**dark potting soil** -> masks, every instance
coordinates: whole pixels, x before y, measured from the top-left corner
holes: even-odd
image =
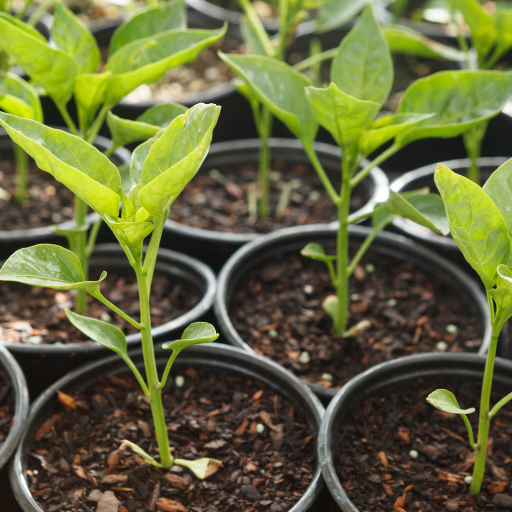
[[[433,512],[444,511],[475,512],[508,510],[512,509],[512,456],[512,408],[506,405],[492,421],[486,471],[482,492],[477,496],[470,495],[463,478],[472,474],[474,454],[470,447],[466,429],[460,417],[435,409],[424,400],[435,389],[444,388],[454,392],[462,408],[478,407],[481,383],[475,381],[446,383],[446,380],[420,381],[401,386],[400,390],[382,391],[365,400],[363,404],[354,405],[336,437],[335,466],[341,482],[349,497],[360,510],[369,512],[414,511]],[[475,413],[469,416],[476,436],[478,419]],[[511,389],[504,392],[493,392],[493,405]],[[417,459],[410,458],[410,450],[416,450],[419,455]]]
[[[231,320],[243,340],[255,349],[257,353],[271,358],[306,380],[327,387],[338,387],[360,372],[383,361],[405,355],[435,351],[438,341],[446,341],[449,351],[476,351],[481,344],[482,324],[468,311],[467,304],[453,294],[449,287],[433,276],[418,269],[412,264],[390,260],[370,251],[356,269],[350,281],[349,292],[350,298],[348,328],[358,325],[356,337],[344,339],[333,331],[331,319],[322,307],[323,300],[334,292],[325,264],[310,260],[297,253],[288,253],[263,262],[247,273],[236,287],[229,306]],[[309,354],[310,362],[305,364],[299,362],[299,357],[304,350]],[[455,334],[449,334],[446,329],[451,323],[459,328]],[[372,264],[376,271],[370,273],[365,269],[368,264]]]
[[[85,335],[71,325],[65,313],[66,308],[73,308],[73,298],[76,291],[63,291],[33,287],[16,283],[2,282],[0,286],[2,301],[0,305],[0,340],[11,343],[30,343],[39,344],[92,342]],[[198,290],[178,280],[156,273],[151,290],[151,317],[153,326],[161,325],[189,311],[201,299]],[[101,289],[104,296],[135,320],[139,320],[138,290],[135,276],[129,271],[118,273],[111,271],[102,283]],[[139,331],[93,297],[88,296],[88,316],[110,322],[128,335]],[[97,279],[101,271],[93,271],[90,279]]]
[[[251,3],[259,18],[264,19],[274,18],[278,18],[278,12],[276,8],[270,3],[265,2],[261,0],[255,0],[251,2]],[[236,12],[243,13],[243,10],[238,0],[208,0],[210,3],[228,10]]]
[[[210,457],[221,461],[223,466],[214,474],[202,482],[186,469],[176,465],[168,472],[156,469],[130,450],[119,451],[122,440],[127,439],[138,444],[153,457],[158,457],[149,404],[133,378],[112,377],[99,380],[82,392],[60,398],[68,407],[59,405],[55,413],[37,430],[36,440],[30,449],[28,479],[31,492],[44,511],[71,510],[78,512],[90,512],[98,510],[125,512],[167,511],[184,512],[286,512],[297,502],[310,484],[316,465],[315,440],[299,407],[258,383],[227,375],[189,368],[178,373],[186,380],[183,388],[177,388],[171,376],[164,392],[164,406],[171,447],[174,457],[192,460],[202,457]],[[259,423],[265,426],[262,435],[255,431]]]
[[[285,227],[315,223],[327,223],[337,220],[337,212],[315,172],[310,165],[293,163],[289,163],[280,158],[272,163],[269,175],[270,197],[270,216],[262,220],[248,214],[248,193],[255,189],[258,173],[258,162],[239,165],[228,165],[198,174],[171,207],[170,218],[185,225],[223,232],[250,233],[266,233]],[[285,186],[292,186],[288,206],[280,220],[275,218],[276,208]],[[366,203],[368,197],[356,189],[351,202],[351,211],[356,211]],[[340,185],[333,181],[336,188]]]
[[[12,195],[9,201],[0,200],[0,230],[5,231],[23,229],[37,228],[64,222],[73,219],[73,209],[74,196],[72,192],[46,172],[40,170],[30,158],[28,200],[20,205],[14,198],[16,191],[16,175],[15,162],[12,154],[5,153],[0,155],[0,186]]]
[[[12,390],[12,386],[10,382],[3,371],[0,368],[0,450],[9,433],[12,423],[14,415],[14,395]]]

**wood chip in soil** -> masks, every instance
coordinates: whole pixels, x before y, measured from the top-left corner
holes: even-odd
[[[39,344],[92,342],[83,333],[70,324],[65,313],[66,308],[72,309],[75,291],[64,291],[35,287],[14,283],[2,282],[0,286],[3,301],[0,305],[0,339],[5,342],[14,343],[30,343]],[[151,290],[151,316],[153,327],[166,323],[189,311],[200,299],[199,291],[178,279],[156,273]],[[121,273],[109,271],[106,279],[102,282],[101,289],[105,297],[134,319],[139,320],[138,290],[135,276],[129,271]],[[88,296],[88,316],[110,322],[128,335],[138,331],[131,325],[93,297]],[[95,270],[91,274],[91,279],[98,279],[100,272]]]
[[[260,354],[272,359],[306,380],[328,387],[338,387],[355,375],[383,361],[405,355],[435,351],[438,341],[447,342],[449,352],[464,351],[477,351],[480,345],[483,329],[481,323],[468,310],[466,302],[455,296],[450,288],[435,277],[420,270],[412,264],[389,260],[369,251],[355,271],[349,285],[350,298],[348,327],[359,326],[356,337],[344,339],[333,331],[331,318],[322,309],[322,301],[334,292],[325,264],[310,260],[297,253],[289,253],[261,263],[247,273],[236,287],[228,306],[231,321],[241,337]],[[311,358],[309,364],[301,364],[298,359],[305,350]],[[452,323],[459,328],[455,334],[449,334],[445,328]],[[371,273],[365,270],[367,264],[372,264],[376,270]]]
[[[440,380],[417,380],[393,390],[382,391],[351,408],[339,432],[335,433],[335,468],[342,484],[349,497],[360,510],[375,512],[408,511],[436,512],[440,511],[477,512],[510,510],[512,506],[512,410],[508,405],[492,420],[490,435],[491,440],[482,492],[477,496],[470,495],[463,478],[472,474],[474,454],[470,448],[466,429],[460,417],[437,410],[426,402],[425,397],[435,389],[444,388],[454,392],[462,408],[478,407],[481,383],[476,381],[448,382]],[[493,404],[511,390],[493,391]],[[478,417],[475,412],[469,418],[476,434]],[[410,450],[416,450],[419,455],[417,459],[410,458]]]
[[[14,415],[15,406],[14,401],[14,395],[11,384],[4,371],[0,368],[0,449],[1,449],[10,431]]]
[[[256,382],[232,376],[190,368],[178,373],[186,380],[183,388],[176,388],[172,375],[164,393],[164,407],[173,456],[191,460],[206,456],[220,460],[224,466],[204,481],[197,480],[186,468],[175,466],[168,472],[154,468],[129,450],[119,451],[121,440],[127,439],[138,444],[152,456],[157,457],[157,450],[149,406],[133,378],[116,376],[97,381],[83,392],[74,393],[68,397],[77,405],[74,410],[58,404],[52,416],[40,426],[30,450],[27,475],[31,492],[44,511],[71,510],[78,512],[94,512],[102,500],[121,512],[171,511],[186,512],[286,512],[298,501],[311,482],[316,466],[315,441],[300,407]],[[265,425],[264,433],[256,434],[256,427],[260,423]]]

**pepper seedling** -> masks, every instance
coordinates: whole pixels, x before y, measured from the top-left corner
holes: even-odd
[[[97,281],[89,281],[80,261],[74,253],[60,246],[45,244],[19,250],[8,259],[0,270],[0,281],[14,281],[36,286],[64,290],[82,290],[100,301],[139,330],[141,334],[146,380],[142,376],[128,354],[124,332],[111,324],[66,310],[67,315],[72,324],[94,341],[118,354],[133,372],[150,404],[160,456],[159,462],[132,443],[124,442],[156,467],[169,468],[174,464],[186,466],[203,479],[218,462],[207,458],[191,461],[174,459],[170,450],[162,403],[162,392],[173,364],[179,353],[188,346],[215,341],[218,335],[210,324],[199,322],[187,326],[180,340],[164,344],[163,348],[173,351],[160,380],[157,371],[152,337],[149,299],[161,236],[171,205],[198,170],[208,150],[221,107],[211,104],[198,104],[174,119],[170,125],[138,148],[130,170],[134,186],[128,197],[123,191],[118,170],[105,155],[77,136],[8,114],[0,113],[0,124],[17,144],[33,157],[40,168],[52,172],[55,178],[66,186],[98,213],[110,228],[122,247],[137,278],[140,306],[140,320],[135,320],[105,298],[99,288],[106,275],[104,271]],[[143,240],[151,234],[150,242],[144,255],[142,246]],[[122,203],[122,213],[119,217],[119,208]]]
[[[512,392],[491,407],[490,402],[493,374],[498,338],[504,325],[512,315],[512,213],[510,193],[512,170],[512,160],[509,160],[497,169],[490,177],[482,188],[470,180],[452,171],[443,165],[439,166],[435,174],[435,181],[444,202],[452,236],[458,245],[466,260],[478,274],[486,290],[488,300],[492,331],[490,345],[487,353],[482,385],[478,423],[478,432],[476,441],[467,415],[475,412],[475,408],[461,409],[454,394],[444,389],[436,390],[427,397],[427,401],[437,408],[461,416],[468,430],[469,442],[475,454],[475,460],[469,492],[477,495],[480,491],[485,470],[490,422],[503,406],[512,400]]]
[[[184,1],[180,0],[145,8],[128,19],[114,32],[110,44],[109,55],[102,72],[98,72],[100,61],[100,51],[96,41],[90,32],[73,13],[58,0],[56,0],[51,36],[52,44],[35,35],[32,27],[5,13],[0,13],[0,48],[29,75],[31,81],[41,87],[54,102],[72,134],[80,136],[89,143],[93,142],[109,111],[124,97],[140,85],[156,81],[169,69],[193,61],[201,51],[223,37],[228,27],[214,30],[184,29],[186,23]],[[67,230],[53,229],[57,234],[67,237],[71,250],[77,255],[87,278],[89,257],[92,253],[101,222],[96,222],[88,235],[88,226],[85,220],[87,209],[86,203],[79,196],[75,196],[74,228]],[[75,310],[85,315],[87,308],[85,290],[79,289],[76,294]],[[79,126],[76,126],[68,110],[68,103],[73,96],[77,107]]]
[[[371,211],[364,211],[356,217],[349,215],[350,199],[355,187],[377,166],[411,142],[428,137],[450,138],[459,135],[471,127],[499,113],[512,94],[512,75],[498,72],[466,71],[443,73],[416,82],[404,93],[396,114],[377,116],[389,93],[393,79],[393,67],[387,43],[373,15],[372,8],[368,6],[355,26],[341,43],[331,69],[331,84],[326,88],[314,88],[308,78],[285,63],[265,56],[247,55],[220,55],[244,81],[245,86],[301,141],[304,149],[338,212],[339,225],[335,256],[328,256],[317,243],[303,249],[304,255],[327,263],[336,294],[324,300],[324,307],[331,317],[339,335],[346,332],[348,308],[348,279],[377,234],[398,215],[408,218],[439,233],[449,232],[441,199],[424,190],[399,194],[390,191],[389,199]],[[341,167],[341,186],[339,192],[334,187],[317,156],[313,144],[319,124],[328,130],[342,150]],[[349,264],[348,225],[372,218],[373,229]],[[391,140],[391,145],[362,168],[364,158]]]

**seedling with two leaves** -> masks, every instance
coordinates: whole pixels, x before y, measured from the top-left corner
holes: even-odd
[[[140,320],[135,320],[105,298],[100,289],[107,272],[102,273],[98,280],[90,282],[80,261],[74,253],[60,246],[45,244],[19,250],[8,259],[0,271],[0,281],[14,281],[36,286],[64,290],[82,290],[100,301],[141,332],[146,381],[130,358],[124,333],[114,325],[67,310],[67,315],[72,324],[94,341],[117,353],[132,370],[150,404],[160,456],[159,462],[132,443],[124,441],[152,464],[162,468],[170,468],[174,463],[186,466],[201,478],[211,473],[219,463],[207,458],[191,461],[174,459],[170,450],[162,402],[162,392],[177,355],[188,346],[215,341],[218,335],[210,324],[199,322],[186,327],[180,340],[164,344],[164,348],[174,351],[160,379],[157,370],[152,336],[149,299],[162,232],[172,204],[198,170],[208,150],[221,107],[211,104],[199,104],[174,119],[166,129],[160,131],[136,150],[130,171],[135,186],[128,196],[123,191],[118,170],[105,155],[77,136],[47,127],[34,121],[0,113],[0,123],[11,137],[34,159],[41,169],[51,171],[56,179],[73,191],[81,200],[95,210],[111,229],[122,247],[137,278],[140,306]],[[150,242],[144,255],[142,248],[143,240],[150,235]],[[122,213],[119,217],[119,209],[122,204]]]
[[[470,445],[475,454],[475,462],[469,492],[476,495],[480,492],[484,475],[489,435],[490,420],[512,399],[512,392],[491,407],[490,402],[494,365],[497,348],[498,338],[504,325],[512,315],[512,212],[510,194],[512,183],[512,160],[509,160],[497,169],[490,177],[482,188],[470,180],[452,171],[443,165],[439,166],[435,174],[435,180],[445,206],[452,235],[467,261],[477,273],[482,281],[487,293],[492,330],[482,384],[477,437],[475,442],[473,431],[467,415],[475,412],[475,408],[461,409],[454,394],[444,389],[436,390],[427,397],[427,401],[437,408],[461,416],[467,428]]]
[[[304,149],[338,212],[339,225],[335,256],[326,256],[319,246],[307,246],[302,254],[325,261],[329,269],[336,295],[326,299],[324,307],[333,320],[336,331],[341,335],[346,332],[348,305],[348,279],[377,234],[398,215],[408,218],[439,233],[447,233],[448,227],[441,199],[425,190],[398,194],[391,192],[388,200],[354,218],[349,211],[351,194],[356,186],[368,175],[371,170],[411,142],[429,137],[454,137],[497,114],[512,95],[512,75],[503,73],[467,71],[441,73],[415,83],[404,93],[396,114],[377,115],[387,98],[393,81],[393,67],[387,43],[369,5],[357,24],[341,43],[331,69],[331,84],[326,88],[314,88],[309,79],[285,63],[265,56],[247,55],[220,55],[243,80],[245,87],[301,140]],[[342,150],[340,191],[336,190],[316,155],[313,144],[319,124],[328,130]],[[367,218],[372,218],[373,230],[349,263],[348,226]],[[390,141],[390,146],[361,169],[364,159]],[[483,95],[475,91],[489,91]]]

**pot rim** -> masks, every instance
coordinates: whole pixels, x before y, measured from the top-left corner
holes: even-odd
[[[345,403],[353,392],[363,385],[373,385],[364,395],[370,395],[375,388],[399,382],[404,379],[409,379],[413,372],[418,378],[435,375],[436,371],[448,375],[470,376],[481,375],[485,366],[486,357],[478,354],[462,353],[429,353],[401,357],[397,359],[381,363],[361,373],[350,380],[342,387],[331,401],[325,412],[320,429],[318,441],[318,456],[322,469],[322,474],[330,492],[340,508],[345,512],[360,512],[347,495],[335,471],[332,453],[332,449],[334,424],[338,418]],[[512,376],[512,362],[498,357],[495,361],[495,373],[497,377],[500,371]]]
[[[205,283],[201,298],[195,306],[184,314],[151,330],[152,337],[161,337],[170,332],[185,328],[188,324],[198,319],[208,311],[213,303],[216,287],[216,278],[211,268],[203,262],[190,256],[168,249],[160,248],[157,257],[157,264],[175,263],[187,268],[197,275]],[[7,343],[0,340],[0,344],[15,353],[55,355],[66,355],[90,353],[98,354],[111,352],[98,343],[93,342],[58,344]],[[124,252],[119,244],[97,244],[91,257],[106,257],[119,255],[124,258]],[[129,347],[139,343],[141,339],[140,333],[134,333],[125,337]],[[146,245],[142,250],[146,251]]]
[[[177,363],[182,365],[193,364],[216,368],[227,370],[244,370],[253,378],[257,378],[256,372],[260,372],[260,380],[268,385],[268,377],[277,377],[295,396],[300,398],[304,413],[315,425],[315,437],[317,437],[324,409],[318,398],[292,373],[273,362],[246,352],[240,349],[216,343],[189,347],[186,352],[177,358]],[[68,385],[90,373],[108,372],[112,366],[128,369],[117,354],[83,365],[67,374],[41,393],[31,406],[25,428],[11,466],[9,477],[16,498],[27,512],[42,512],[31,495],[24,474],[24,452],[28,450],[28,436],[29,426],[43,410],[48,402],[55,399],[56,390],[66,389]],[[312,481],[303,496],[289,512],[306,512],[321,491],[323,484],[321,473],[320,461],[317,459],[317,467]],[[128,353],[135,359],[137,367],[141,365],[141,349]],[[164,350],[158,350],[157,357],[164,355]],[[162,358],[162,366],[166,362]]]
[[[306,226],[287,228],[269,234],[241,247],[226,262],[218,276],[217,291],[213,306],[215,316],[219,325],[219,329],[224,335],[229,343],[255,354],[254,349],[244,341],[234,326],[228,312],[227,295],[232,277],[244,263],[249,261],[267,247],[279,241],[279,245],[283,250],[298,237],[310,235],[314,237],[335,236],[337,229],[317,224],[312,224]],[[443,257],[412,240],[401,235],[387,232],[380,232],[375,241],[394,246],[423,259],[427,259],[433,262],[466,286],[467,291],[471,294],[482,316],[482,324],[483,328],[482,341],[478,354],[486,353],[490,342],[491,330],[488,303],[477,282],[458,267]],[[308,386],[321,398],[330,399],[335,395],[339,388],[326,388],[315,383],[307,382]],[[362,237],[368,235],[371,231],[370,227],[350,225],[349,234]],[[460,355],[466,352],[456,352]]]
[[[15,407],[12,425],[6,439],[0,449],[0,469],[6,464],[17,447],[23,433],[29,410],[29,395],[28,388],[23,371],[14,357],[5,347],[0,346],[0,364],[11,383],[14,395]]]
[[[167,218],[164,230],[176,233],[180,236],[212,242],[239,245],[263,238],[269,234],[247,233],[231,233],[188,226]],[[366,204],[359,210],[351,214],[349,218],[354,218],[367,212],[371,212],[377,203],[387,200],[389,192],[389,181],[385,173],[378,167],[373,167],[367,178],[374,184],[374,192]],[[243,158],[243,152],[247,149],[251,150],[259,148],[261,144],[260,139],[239,139],[241,140],[228,141],[211,144],[208,156],[222,155],[224,153],[239,152]],[[268,142],[270,149],[278,150],[282,149],[287,150],[291,149],[304,152],[301,141],[294,139],[270,138]],[[328,157],[341,158],[341,149],[328,143],[315,142],[314,147],[317,152]],[[316,224],[316,226],[329,227],[335,227],[339,224],[337,220],[329,223]],[[360,164],[364,166],[370,162],[363,160]]]
[[[453,238],[440,235],[409,221],[399,217],[393,220],[393,225],[403,233],[416,239],[422,240],[439,247],[459,252],[459,248]],[[433,175],[437,168],[438,164],[430,164],[408,172],[391,182],[390,189],[396,192],[401,192],[416,181]],[[497,168],[510,159],[507,157],[495,157],[479,157],[478,162],[479,167],[488,166]],[[468,168],[471,164],[471,160],[467,158],[463,159],[457,159],[444,162],[442,163],[453,170],[464,168]]]

